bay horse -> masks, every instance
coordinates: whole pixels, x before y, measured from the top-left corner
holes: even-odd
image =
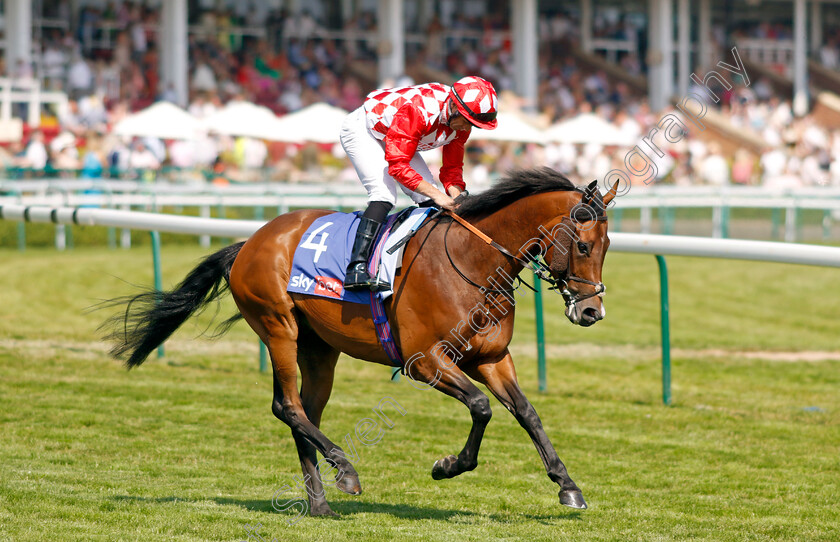
[[[602,267],[609,242],[605,209],[617,192],[617,183],[602,197],[594,181],[583,190],[550,168],[514,171],[484,193],[464,198],[455,212],[494,240],[491,247],[445,213],[422,228],[406,245],[401,269],[394,278],[393,295],[384,303],[395,341],[406,362],[404,370],[414,386],[427,385],[462,402],[469,410],[473,423],[462,452],[437,460],[432,469],[433,479],[451,478],[476,468],[480,443],[491,416],[490,400],[470,379],[484,384],[529,434],[544,464],[549,478],[560,486],[559,501],[568,507],[586,508],[585,500],[545,433],[537,413],[519,387],[509,348],[514,326],[514,280],[527,264],[540,266],[540,276],[561,290],[566,302],[566,317],[574,324],[589,326],[604,317]],[[336,363],[341,352],[362,360],[391,365],[377,337],[369,306],[287,292],[293,255],[310,223],[333,210],[298,210],[274,218],[246,241],[229,246],[204,259],[173,291],[149,291],[114,301],[129,306],[110,321],[118,325],[107,338],[116,342],[110,354],[125,361],[128,369],[138,366],[191,315],[230,289],[239,312],[225,324],[243,317],[267,347],[273,368],[272,413],[291,428],[303,472],[312,515],[334,515],[325,497],[324,482],[352,495],[362,493],[358,475],[341,448],[319,431],[321,416],[331,394]],[[338,473],[334,482],[321,480],[316,452]],[[303,379],[298,390],[297,367]]]

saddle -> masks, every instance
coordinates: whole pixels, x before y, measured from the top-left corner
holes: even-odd
[[[295,251],[287,292],[325,297],[352,303],[370,305],[378,337],[393,366],[403,368],[402,358],[392,338],[383,303],[392,294],[391,290],[378,292],[348,291],[343,288],[344,278],[359,221],[359,213],[333,213],[316,219],[307,229]],[[410,207],[389,216],[376,241],[368,265],[370,272],[381,280],[391,284],[401,264],[405,245],[400,242],[419,228],[433,212],[433,208]]]
[[[359,223],[359,212],[351,213],[334,213],[316,219],[303,235],[294,255],[289,283],[287,287],[287,292],[327,297],[353,303],[369,304],[369,296],[367,292],[344,291],[343,282],[356,230]],[[431,212],[431,208],[410,207],[389,216],[376,241],[368,264],[372,274],[378,275],[380,279],[391,283],[401,264],[403,247],[388,253],[400,240],[421,226]],[[391,290],[379,293],[380,299],[385,300],[392,294]]]

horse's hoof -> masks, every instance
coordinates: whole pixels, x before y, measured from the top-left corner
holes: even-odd
[[[577,509],[587,509],[587,505],[579,490],[563,490],[559,492],[559,497],[560,503],[566,506]]]
[[[309,514],[314,517],[318,516],[323,517],[337,517],[340,515],[331,510],[331,508],[327,505],[323,506],[325,507],[321,507],[315,508],[316,507],[311,508]]]
[[[357,475],[353,475],[346,473],[336,483],[336,488],[345,493],[352,495],[359,495],[363,492]]]
[[[457,462],[457,456],[451,455],[435,462],[432,469],[432,478],[435,480],[440,480],[454,477],[449,473],[451,466]]]

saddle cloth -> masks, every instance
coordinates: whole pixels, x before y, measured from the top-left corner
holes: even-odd
[[[295,251],[289,283],[287,287],[288,292],[326,297],[354,303],[371,304],[370,292],[353,292],[344,290],[343,283],[359,221],[359,212],[351,213],[335,213],[318,218],[307,229]],[[373,249],[368,269],[382,280],[391,284],[401,264],[404,246],[390,255],[385,252],[412,231],[420,227],[432,210],[428,208],[410,209],[390,215],[382,229]],[[389,290],[378,294],[380,301],[388,298],[393,292]],[[401,214],[410,211],[406,219]],[[398,222],[397,226],[392,233],[392,226]]]

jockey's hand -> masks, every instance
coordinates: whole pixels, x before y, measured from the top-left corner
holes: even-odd
[[[461,194],[461,190],[456,186],[452,185],[454,186],[449,186],[446,191],[450,197],[456,198]]]
[[[453,198],[443,193],[444,192],[437,191],[437,194],[433,195],[432,198],[435,203],[439,208],[444,209],[449,211],[453,211],[456,207],[455,202]]]
[[[468,191],[465,190],[461,192],[454,199],[455,204],[456,206],[460,206],[463,202],[469,195]]]
[[[418,193],[428,197],[434,202],[437,207],[441,209],[452,210],[456,207],[453,198],[443,192],[433,185],[426,181],[421,181],[413,190]]]

